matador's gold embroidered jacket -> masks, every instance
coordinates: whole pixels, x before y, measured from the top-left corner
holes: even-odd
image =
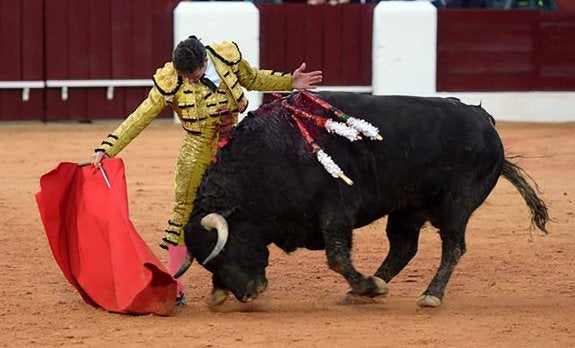
[[[206,46],[207,52],[215,67],[222,81],[216,92],[212,92],[208,87],[199,82],[195,83],[187,83],[177,72],[170,61],[161,68],[153,75],[154,84],[147,97],[127,119],[103,141],[97,151],[102,150],[112,157],[116,156],[123,148],[143,131],[167,105],[171,106],[178,116],[184,129],[192,134],[206,131],[211,118],[217,118],[222,114],[231,111],[234,116],[234,124],[237,123],[237,115],[247,108],[248,101],[244,94],[243,87],[249,90],[269,91],[276,90],[292,90],[291,75],[268,70],[259,70],[253,67],[243,59],[240,50],[234,42],[224,42],[217,44]]]

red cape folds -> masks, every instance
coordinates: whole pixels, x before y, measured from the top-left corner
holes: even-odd
[[[86,303],[113,312],[132,314],[149,314],[169,315],[173,312],[176,296],[176,282],[138,234],[129,218],[127,193],[123,162],[117,157],[102,162],[112,188],[108,188],[101,172],[92,165],[80,166],[74,163],[60,163],[58,167],[41,177],[40,182],[41,189],[36,195],[37,204],[53,255],[68,281],[78,290]]]

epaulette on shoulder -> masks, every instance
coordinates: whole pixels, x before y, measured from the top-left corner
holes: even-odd
[[[182,84],[183,78],[179,76],[176,70],[171,62],[167,62],[162,68],[157,69],[153,77],[154,84],[161,94],[166,95],[172,95],[176,93]]]
[[[242,55],[239,48],[235,42],[230,42],[227,41],[216,44],[212,44],[206,47],[212,54],[224,62],[229,65],[234,65],[240,62]]]

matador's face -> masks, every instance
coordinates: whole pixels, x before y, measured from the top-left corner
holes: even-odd
[[[195,83],[199,81],[200,79],[204,74],[207,68],[207,58],[208,60],[207,56],[202,67],[201,67],[190,73],[187,73],[179,74],[184,78],[185,82],[191,83]]]

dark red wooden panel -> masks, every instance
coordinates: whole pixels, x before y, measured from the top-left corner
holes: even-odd
[[[5,89],[0,91],[0,115],[2,120],[18,120],[20,119],[22,104],[21,99],[22,91],[17,89]]]
[[[179,0],[172,0],[170,1],[152,1],[152,17],[151,22],[152,28],[151,65],[154,69],[163,66],[166,62],[171,61],[172,52],[174,48],[173,39],[173,11]],[[147,72],[145,78],[149,78],[155,70]]]
[[[324,40],[323,44],[324,64],[322,70],[323,70],[324,82],[325,85],[343,85],[344,81],[342,77],[342,70],[341,68],[344,63],[342,60],[343,49],[341,39],[343,35],[341,31],[343,18],[341,10],[342,6],[324,6]]]
[[[324,40],[325,33],[323,29],[323,9],[319,6],[309,6],[303,10],[305,14],[304,33],[302,43],[304,47],[304,52],[303,61],[305,61],[307,66],[306,70],[310,71],[321,70],[324,65],[324,57],[322,48],[322,44]]]
[[[556,3],[559,11],[575,11],[575,2],[572,0],[555,0]]]
[[[22,80],[43,81],[44,79],[45,70],[44,59],[45,55],[44,50],[44,0],[31,0],[29,1],[22,1],[23,24],[22,31],[22,64],[23,68],[22,75]],[[29,99],[26,101],[22,101],[21,114],[17,116],[19,120],[43,120],[45,111],[44,102],[45,89],[31,89],[29,93]]]
[[[110,0],[88,0],[83,2],[88,9],[88,33],[86,38],[88,43],[89,59],[88,63],[89,67],[89,75],[90,79],[110,79],[112,75],[111,58],[111,9]],[[108,118],[112,112],[112,101],[106,100],[106,88],[86,88],[86,114],[82,116],[85,120]]]
[[[360,59],[361,63],[360,85],[372,85],[372,51],[373,29],[373,11],[376,5],[377,4],[364,4],[362,7],[360,23],[361,29],[360,35],[361,39],[361,57]]]
[[[25,101],[21,101],[22,105],[21,112],[18,116],[17,120],[45,120],[44,114],[45,110],[44,105],[44,101],[45,89],[30,89],[29,100]]]
[[[535,11],[453,11],[438,11],[437,70],[437,89],[441,91],[519,91],[542,90],[575,90],[575,14],[561,12]]]
[[[111,1],[112,14],[111,19],[112,47],[112,77],[116,79],[130,79],[133,75],[132,71],[133,59],[133,29],[131,11],[133,4],[129,1],[123,0]]]
[[[529,90],[534,88],[535,79],[534,70],[532,34],[537,15],[535,11],[453,11],[438,11],[437,62],[437,89],[441,91],[489,91],[512,90]]]
[[[87,37],[89,57],[89,75],[91,79],[108,79],[112,77],[111,58],[111,7],[110,2],[113,0],[89,0],[83,2],[89,11],[88,16],[89,28]]]
[[[552,13],[542,12],[541,18],[536,37],[536,52],[539,65],[538,75],[539,79],[539,84],[542,90],[575,90],[575,12],[571,13]]]
[[[50,0],[50,6],[45,6],[45,23],[46,29],[45,33],[46,61],[46,78],[50,80],[63,79],[68,79],[68,51],[68,24],[67,0]]]
[[[22,14],[21,1],[15,0],[4,0],[0,2],[0,55],[2,58],[2,62],[0,65],[0,80],[11,80],[16,81],[21,80],[22,76]]]
[[[134,111],[141,103],[147,96],[150,88],[141,87],[136,88],[130,88],[126,89],[125,106],[124,104],[125,112],[124,118],[126,117]]]
[[[371,51],[373,9],[376,5],[367,5],[351,4],[340,6],[316,6],[294,3],[282,4],[261,4],[257,5],[260,10],[260,42],[261,66],[283,71],[291,72],[304,61],[308,64],[308,70],[323,70],[324,76],[324,85],[371,85]]]
[[[68,29],[68,0],[50,0],[50,5],[45,7],[45,48],[46,80],[61,80],[69,78],[68,71],[69,62]],[[46,120],[55,120],[68,119],[68,110],[67,103],[61,99],[61,94],[60,89],[54,88],[50,88],[46,90]]]
[[[260,67],[280,71],[285,71],[287,67],[286,60],[286,46],[284,38],[286,37],[286,17],[284,7],[288,5],[264,4],[256,4],[260,11]]]
[[[37,81],[43,80],[43,11],[42,0],[19,1],[11,0],[2,0],[0,4],[0,62],[0,81],[28,81],[32,80]],[[22,100],[22,89],[0,89],[0,120],[26,120],[43,119],[43,89],[30,89],[30,99],[26,101]]]
[[[21,1],[22,7],[22,80],[44,80],[44,53],[43,44],[44,12],[43,0],[29,0],[25,1]]]
[[[12,81],[21,79],[21,48],[19,43],[21,42],[21,18],[22,16],[20,3],[16,0],[0,1],[0,56],[2,59],[0,65],[0,81],[5,80]],[[15,90],[4,90],[0,89],[0,119],[6,120],[11,119],[16,119],[20,112],[20,107],[21,91]]]
[[[305,28],[305,17],[301,14],[305,12],[306,5],[296,4],[285,5],[286,30],[285,33],[286,35],[283,39],[286,45],[285,53],[285,66],[281,69],[285,72],[290,72],[299,67],[301,63],[305,59],[304,42],[307,38]]]
[[[22,79],[30,81],[44,81],[44,37],[43,4],[41,0],[22,1],[23,14],[22,41]],[[16,118],[20,120],[44,120],[44,111],[45,113],[44,101],[45,89],[30,89],[28,101],[24,101],[20,99],[21,107],[20,113]]]
[[[339,6],[342,10],[345,9],[341,23],[337,33],[339,37],[341,48],[341,58],[340,62],[341,70],[341,81],[351,85],[361,85],[361,70],[366,67],[361,65],[361,54],[362,50],[361,41],[361,12],[362,4],[350,4],[344,7]]]
[[[145,78],[150,76],[152,72],[152,57],[151,53],[152,47],[152,0],[139,0],[136,6],[131,6],[132,11],[131,15],[132,19],[132,36],[131,38],[133,50],[130,57],[132,64],[131,78]]]
[[[82,1],[68,0],[68,23],[69,71],[68,78],[72,80],[85,80],[90,79],[90,45],[89,40],[90,20],[89,3]],[[70,98],[65,102],[68,108],[68,118],[76,120],[82,120],[86,118],[87,114],[87,110],[88,88],[70,88],[68,93]]]

